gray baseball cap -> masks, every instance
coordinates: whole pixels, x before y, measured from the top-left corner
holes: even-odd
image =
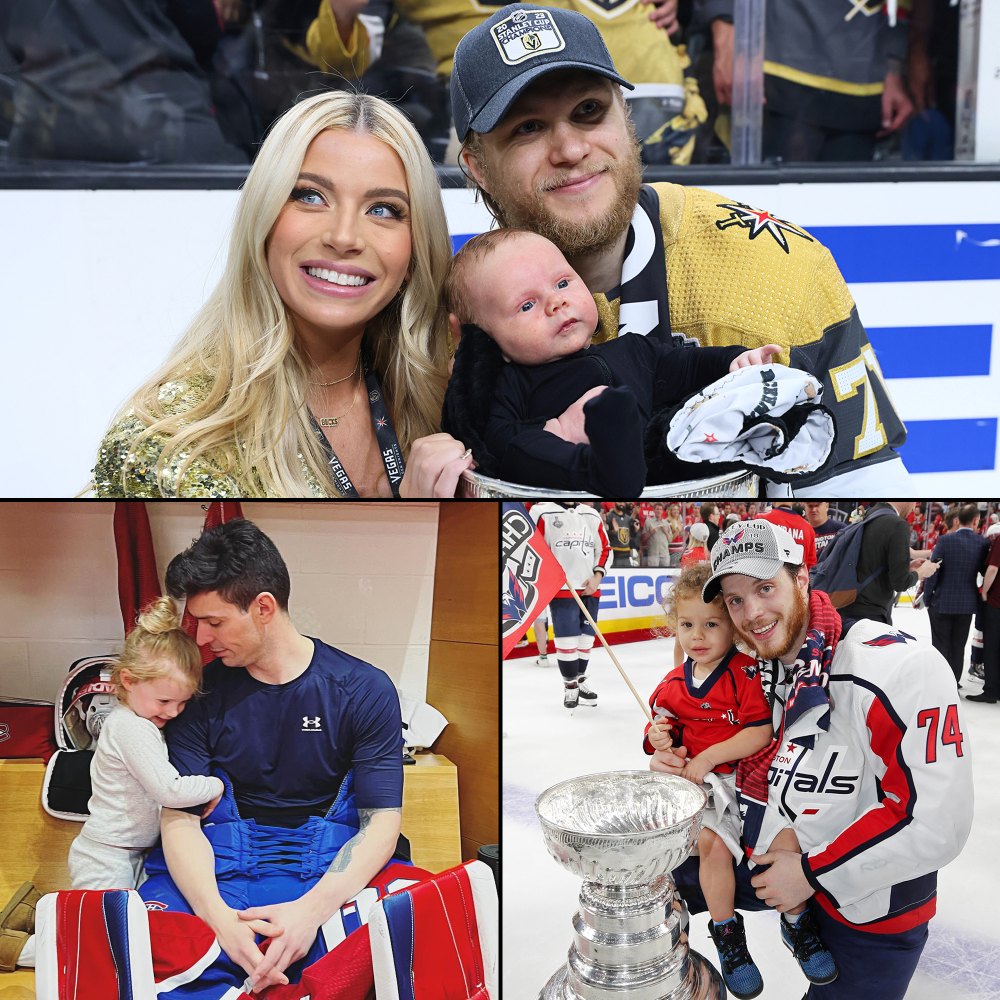
[[[765,520],[757,519],[734,524],[723,532],[712,549],[710,558],[712,574],[702,591],[703,600],[708,604],[720,593],[722,576],[740,574],[764,580],[777,576],[784,564],[799,566],[803,563],[804,549],[786,529]]]
[[[451,99],[453,120],[459,140],[464,141],[469,131],[488,132],[495,128],[516,98],[535,78],[558,69],[576,68],[594,72],[633,90],[633,86],[618,74],[599,30],[589,18],[578,12],[524,4],[509,4],[467,33],[456,46],[451,77]]]

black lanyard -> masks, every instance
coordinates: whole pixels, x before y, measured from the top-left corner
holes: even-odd
[[[399,497],[399,487],[405,470],[405,466],[396,434],[387,410],[376,372],[370,365],[366,344],[362,349],[362,363],[372,422],[394,499]],[[309,421],[323,448],[335,484],[342,497],[359,498],[358,492],[315,418],[310,410]]]

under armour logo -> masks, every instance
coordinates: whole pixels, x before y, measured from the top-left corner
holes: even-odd
[[[303,722],[302,731],[322,731],[319,715],[311,719],[307,716],[303,716]]]
[[[9,728],[7,724],[0,724],[0,742],[6,741],[10,736],[9,732]]]

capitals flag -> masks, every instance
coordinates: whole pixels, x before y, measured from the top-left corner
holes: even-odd
[[[506,658],[539,614],[567,581],[565,573],[546,543],[523,503],[504,503],[501,524],[502,560],[501,570],[503,594],[501,612],[502,657]]]

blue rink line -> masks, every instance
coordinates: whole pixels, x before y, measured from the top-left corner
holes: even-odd
[[[914,282],[956,280],[1000,280],[1000,224],[974,225],[950,224],[917,226],[858,226],[808,227],[808,232],[829,247],[847,283],[878,282]]]
[[[1000,280],[1000,223],[967,225],[957,223],[945,225],[903,226],[854,226],[806,227],[809,233],[829,247],[847,283],[942,281],[947,280]],[[474,233],[451,235],[453,251],[457,251]]]
[[[867,328],[867,333],[876,353],[885,379],[906,378],[965,376],[988,376],[990,372],[993,325],[965,325]]]
[[[900,450],[905,466],[912,473],[967,471],[987,471],[995,469],[998,425],[997,417],[973,419],[931,420],[907,420],[906,425],[908,433],[907,442]]]

